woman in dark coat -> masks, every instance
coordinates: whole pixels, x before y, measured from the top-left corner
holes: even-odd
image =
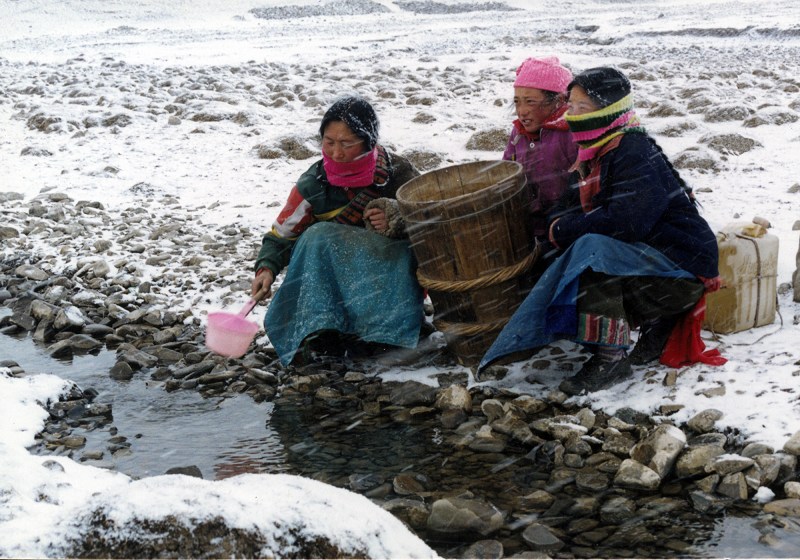
[[[694,308],[706,290],[719,287],[717,238],[700,215],[690,191],[653,139],[646,134],[634,112],[630,84],[626,76],[614,68],[594,68],[577,75],[569,85],[569,111],[565,117],[579,146],[573,184],[551,216],[548,238],[555,247],[564,252],[546,272],[482,360],[480,368],[511,352],[542,346],[560,338],[571,339],[585,346],[593,355],[576,375],[563,381],[559,388],[571,395],[603,389],[631,376],[631,364],[642,364],[658,359],[677,320]],[[642,326],[638,344],[628,357],[631,328]]]

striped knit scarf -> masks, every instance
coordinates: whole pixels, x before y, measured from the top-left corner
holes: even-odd
[[[595,112],[574,116],[567,113],[565,117],[574,138],[579,147],[578,156],[578,162],[591,160],[604,145],[615,138],[629,132],[645,132],[634,111],[632,94],[630,94],[616,102]]]

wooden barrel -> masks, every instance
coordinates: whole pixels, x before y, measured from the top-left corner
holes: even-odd
[[[417,275],[421,285],[427,289],[434,307],[434,325],[444,333],[448,345],[462,364],[470,366],[477,363],[530,290],[532,284],[531,275],[526,274],[535,262],[534,243],[528,228],[529,197],[524,171],[519,163],[507,161],[481,161],[447,167],[424,174],[404,184],[397,192],[397,198],[418,263]]]

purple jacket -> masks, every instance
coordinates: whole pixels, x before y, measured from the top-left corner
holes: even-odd
[[[568,130],[542,129],[539,140],[532,143],[528,137],[520,132],[515,126],[511,133],[507,146],[503,155],[504,160],[516,161],[523,165],[531,195],[531,219],[532,233],[538,237],[547,237],[548,213],[568,187],[569,169],[576,161],[578,148]]]

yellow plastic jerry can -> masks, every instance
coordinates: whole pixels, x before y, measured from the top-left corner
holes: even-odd
[[[731,223],[717,233],[719,252],[719,270],[724,284],[720,290],[708,294],[706,300],[707,306],[704,327],[716,333],[733,333],[774,323],[777,304],[777,290],[778,238],[770,233],[759,223]]]

